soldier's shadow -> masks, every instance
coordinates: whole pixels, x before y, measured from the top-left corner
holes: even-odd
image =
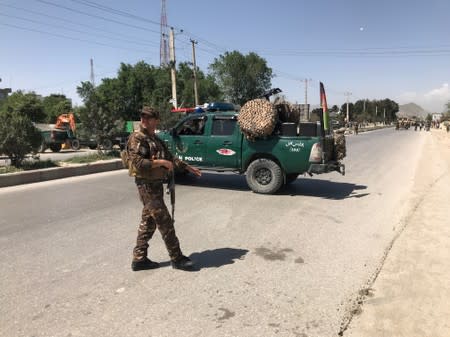
[[[191,253],[190,257],[195,263],[196,268],[199,270],[205,268],[218,267],[235,263],[235,260],[242,260],[249,251],[245,249],[227,248],[217,248],[219,249],[208,250],[201,252]]]
[[[245,249],[225,248],[217,248],[219,249],[207,250],[202,252],[198,252],[192,253],[189,257],[195,264],[191,271],[198,271],[205,268],[217,268],[226,265],[233,264],[237,260],[243,260],[245,256],[249,251]]]

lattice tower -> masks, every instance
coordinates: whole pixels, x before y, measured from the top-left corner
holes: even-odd
[[[160,29],[161,33],[160,48],[160,66],[164,66],[169,64],[169,42],[168,44],[169,31],[167,22],[166,5],[166,0],[162,0],[161,3],[161,10]]]

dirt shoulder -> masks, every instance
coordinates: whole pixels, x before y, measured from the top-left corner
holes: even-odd
[[[450,133],[434,129],[426,135],[427,139],[419,164],[411,197],[410,213],[405,217],[404,230],[395,241],[371,290],[364,300],[359,315],[354,316],[344,336],[360,337],[371,336],[426,336],[441,337],[448,336],[450,329],[450,306],[447,301],[450,296],[450,266]]]

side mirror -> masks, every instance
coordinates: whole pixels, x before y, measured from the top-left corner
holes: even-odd
[[[177,136],[177,130],[175,128],[171,128],[169,131],[169,134],[173,137]]]

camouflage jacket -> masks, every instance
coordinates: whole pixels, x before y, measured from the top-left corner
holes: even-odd
[[[161,181],[167,179],[168,170],[163,167],[152,167],[153,160],[160,159],[171,160],[177,170],[183,170],[186,168],[187,164],[171,154],[166,144],[159,138],[155,135],[151,135],[140,125],[140,130],[131,134],[128,140],[127,147],[128,155],[130,166],[130,175],[137,177],[136,181],[140,180],[149,181]]]

